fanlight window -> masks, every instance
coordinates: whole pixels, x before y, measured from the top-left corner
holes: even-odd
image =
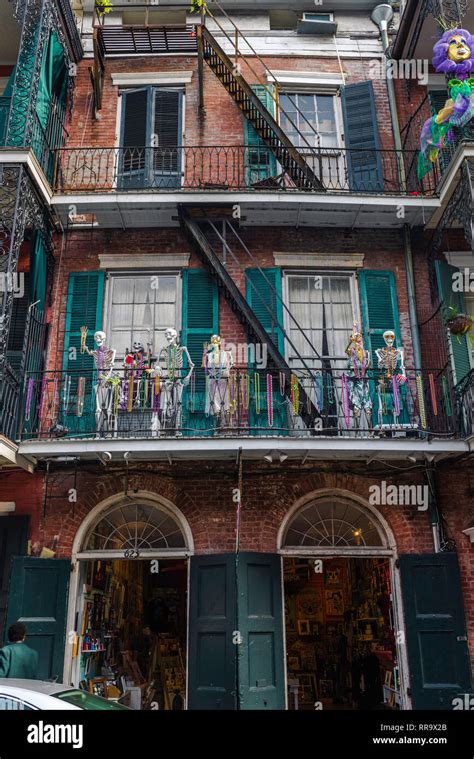
[[[137,551],[174,549],[186,547],[186,542],[181,529],[176,519],[164,510],[155,505],[129,504],[114,506],[101,515],[100,519],[92,529],[83,548],[87,551],[108,550],[133,550]]]
[[[365,510],[353,502],[336,499],[329,501],[317,500],[309,503],[297,512],[287,528],[283,543],[283,548],[311,547],[332,548],[343,548],[376,546],[380,547],[386,545],[380,530]]]

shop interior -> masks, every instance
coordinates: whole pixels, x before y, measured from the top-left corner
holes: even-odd
[[[152,709],[179,710],[185,708],[186,696],[187,566],[186,560],[88,560],[82,564],[82,580],[78,602],[78,626],[73,652],[74,682],[89,692],[124,704],[134,709]]]
[[[400,708],[400,680],[395,641],[390,568],[389,561],[383,558],[346,558],[317,560],[305,558],[284,558],[284,571],[288,704],[290,710],[318,709],[363,710]]]

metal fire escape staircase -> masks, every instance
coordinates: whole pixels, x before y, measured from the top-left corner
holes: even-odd
[[[304,158],[262,102],[241,73],[240,69],[224,51],[207,27],[202,25],[197,27],[199,53],[229,93],[242,112],[252,125],[257,133],[273,153],[277,160],[297,187],[302,190],[316,190],[322,192],[324,188],[321,182]],[[227,34],[227,38],[232,42]],[[236,47],[236,56],[238,52]]]
[[[212,217],[207,216],[205,212],[200,214],[198,218],[182,205],[179,210],[181,224],[189,240],[216,281],[220,290],[241,322],[246,328],[251,339],[262,344],[266,344],[270,363],[275,369],[281,371],[285,377],[285,393],[289,401],[291,390],[291,376],[296,377],[290,366],[265,328],[257,317],[244,296],[229,273],[216,250],[217,246],[210,238],[210,234],[203,231],[207,227],[217,238],[217,242],[223,245],[226,251],[245,274],[245,269],[226,240],[231,238],[229,234],[223,236],[219,231]],[[300,331],[309,345],[314,356],[319,357],[318,353],[275,289],[266,278],[265,271],[260,268],[232,223],[225,219],[226,230],[235,237],[239,244],[239,250],[245,252],[264,278],[274,298],[279,300],[292,322]],[[300,416],[307,429],[314,431],[315,421],[322,416],[307,391],[307,387],[300,377],[297,377],[299,389],[300,409]],[[308,378],[312,377],[313,372],[299,352],[281,323],[276,324],[304,368]],[[261,305],[269,312],[274,320],[275,315],[267,304],[262,301]],[[261,299],[261,295],[256,291],[255,296]]]

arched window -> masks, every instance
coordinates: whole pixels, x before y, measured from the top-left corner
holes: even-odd
[[[113,551],[160,551],[185,549],[187,545],[186,540],[180,525],[172,513],[158,504],[142,503],[124,503],[113,505],[100,514],[95,524],[90,528],[83,545],[83,552],[92,552],[108,550]]]
[[[326,497],[311,501],[300,508],[292,517],[285,531],[282,543],[282,549],[317,547],[323,549],[337,549],[341,551],[358,547],[366,548],[370,547],[387,548],[387,541],[383,531],[370,512],[351,500],[338,497],[330,498]]]

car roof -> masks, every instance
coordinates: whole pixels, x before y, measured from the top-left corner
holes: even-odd
[[[28,679],[0,678],[0,688],[3,690],[7,688],[17,688],[43,694],[52,696],[58,693],[63,692],[68,690],[72,691],[77,690],[77,688],[73,688],[62,683]]]

